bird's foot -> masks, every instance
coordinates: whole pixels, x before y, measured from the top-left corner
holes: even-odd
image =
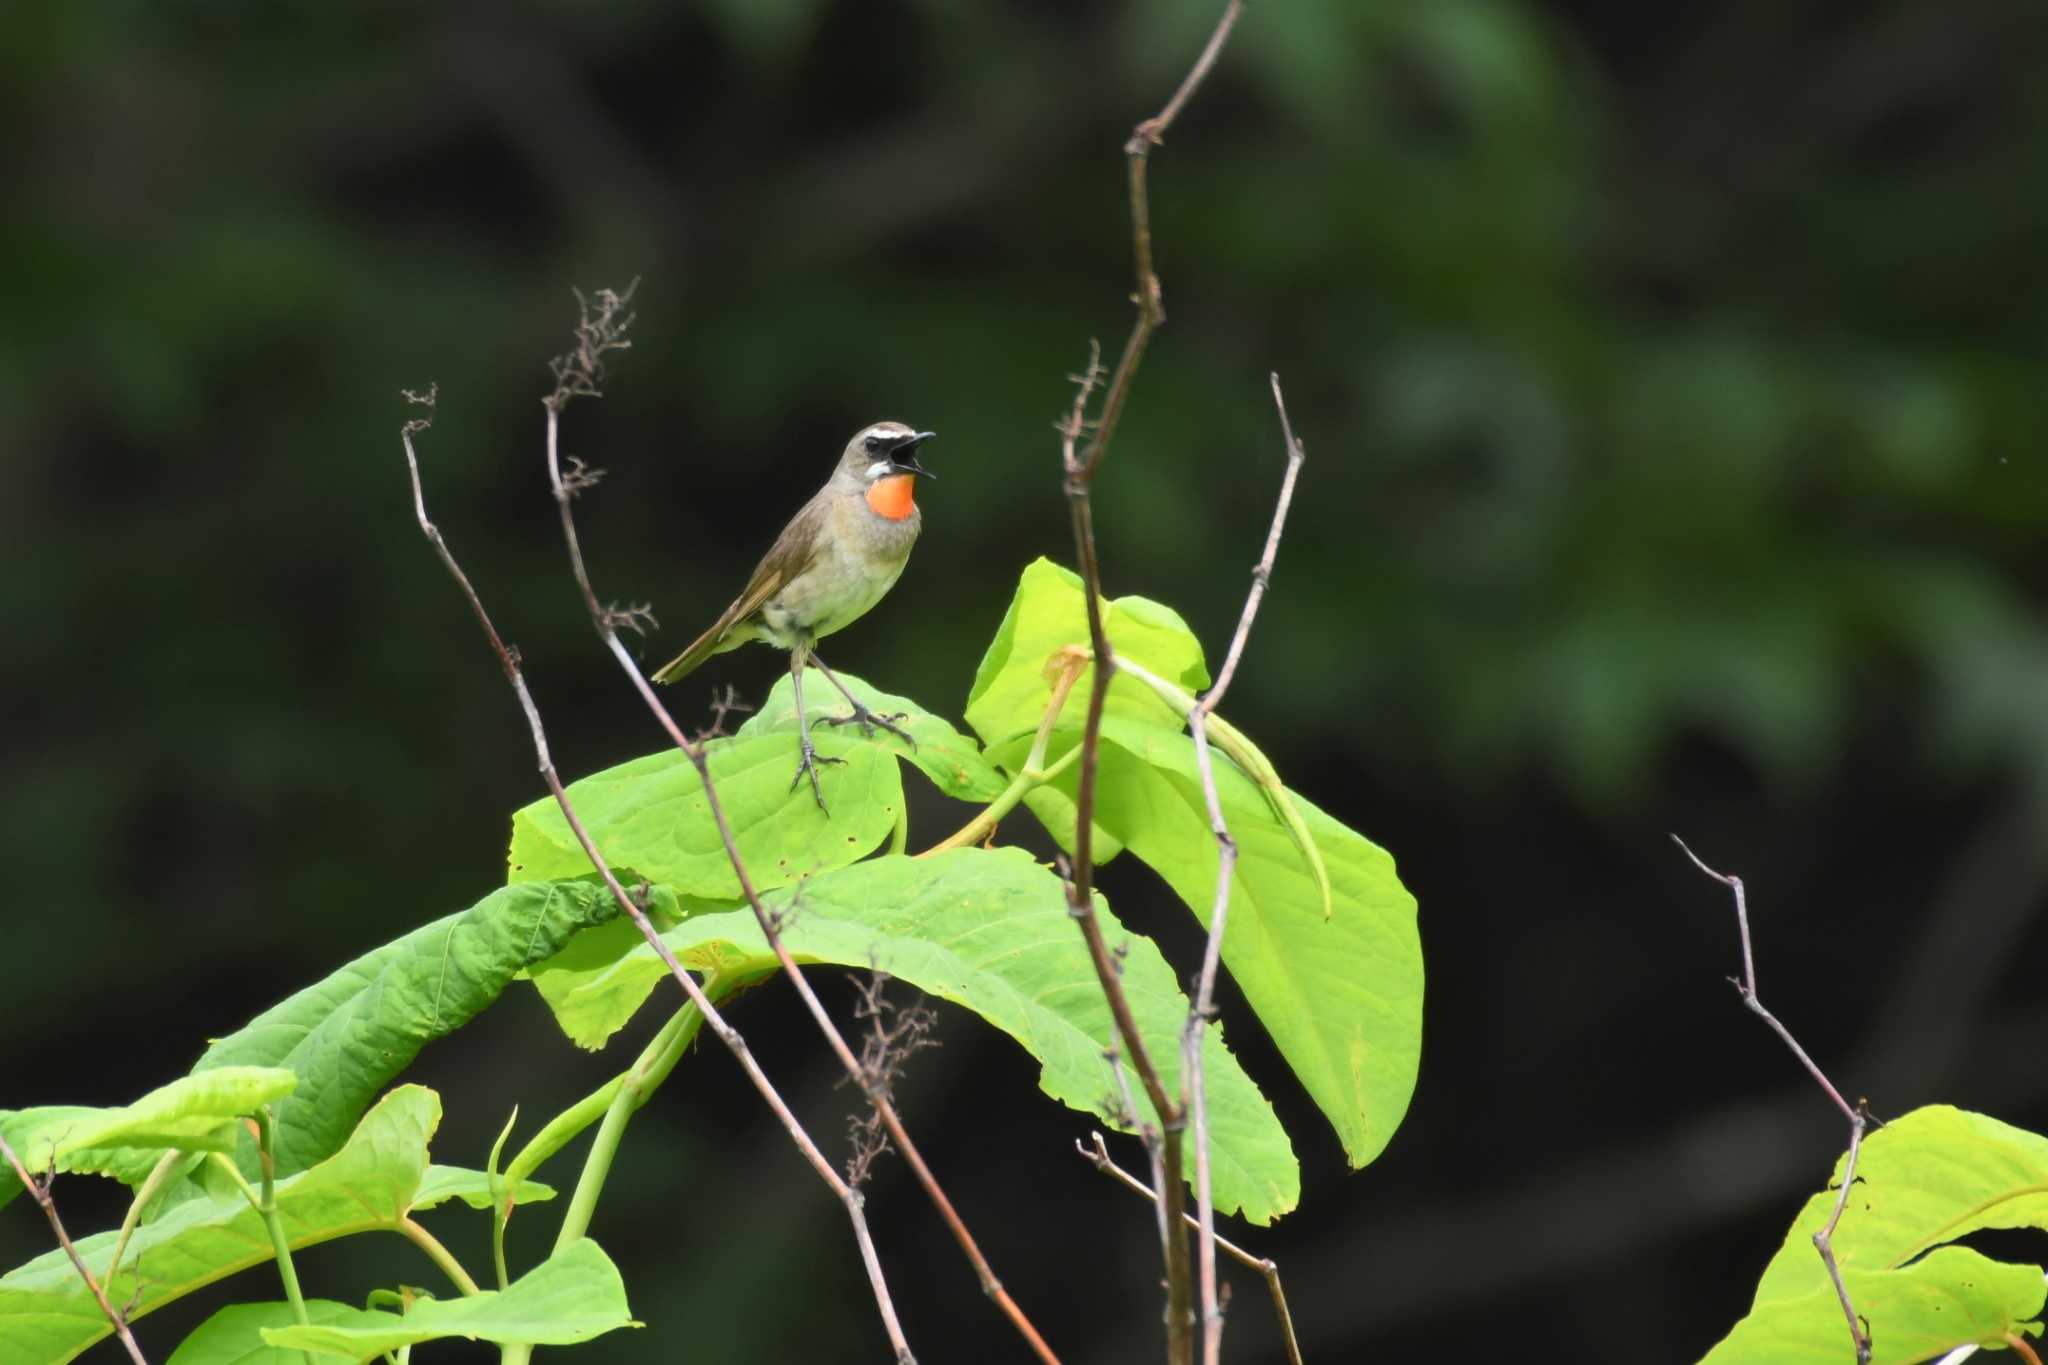
[[[882,714],[873,712],[855,702],[853,711],[846,716],[820,716],[813,724],[822,723],[835,727],[853,724],[860,726],[863,736],[870,738],[877,728],[885,730],[906,742],[915,751],[916,743],[914,737],[897,723],[908,719],[907,713],[902,712]]]
[[[808,777],[814,797],[821,812],[829,814],[821,792],[817,768],[823,764],[839,764],[847,761],[843,758],[818,755],[807,732],[800,737],[800,759],[797,771],[788,789],[793,792],[801,781]]]

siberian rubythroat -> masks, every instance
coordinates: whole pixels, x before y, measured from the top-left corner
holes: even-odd
[[[791,787],[808,776],[817,804],[824,806],[817,775],[817,763],[844,761],[816,755],[805,714],[802,687],[806,663],[813,663],[852,706],[851,714],[819,718],[832,725],[857,724],[868,734],[877,726],[910,741],[893,716],[876,715],[857,699],[815,653],[816,641],[850,624],[874,607],[899,578],[922,523],[912,492],[916,477],[932,477],[916,459],[917,448],[933,436],[894,422],[880,422],[850,439],[828,481],[790,520],[753,573],[744,590],[709,629],[652,676],[657,683],[675,682],[713,656],[757,639],[789,652],[801,758]]]

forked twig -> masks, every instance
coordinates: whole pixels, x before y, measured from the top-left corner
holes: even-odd
[[[619,636],[618,628],[637,613],[604,606],[594,591],[577,535],[572,502],[579,489],[565,478],[559,450],[560,413],[573,396],[600,396],[602,374],[578,377],[572,372],[579,356],[587,352],[599,355],[622,344],[632,318],[616,319],[626,299],[608,290],[598,292],[598,313],[594,323],[588,308],[577,330],[578,348],[556,362],[557,387],[546,399],[546,466],[573,572],[595,629],[661,728],[694,767],[742,895],[781,968],[849,1077],[857,1084],[973,1268],[982,1288],[1045,1365],[1057,1365],[1057,1357],[1004,1287],[909,1134],[885,1088],[868,1075],[782,939],[775,916],[763,904],[739,852],[725,809],[710,776],[706,751],[680,728]],[[613,347],[593,346],[586,334],[593,326],[614,340]]]
[[[125,1315],[113,1306],[102,1286],[83,1261],[64,1227],[50,1190],[54,1169],[47,1176],[39,1178],[32,1175],[4,1136],[0,1136],[0,1153],[43,1211],[60,1246],[91,1293],[135,1365],[147,1365],[147,1361],[131,1332]]]
[[[1304,1365],[1277,1263],[1269,1258],[1258,1257],[1224,1237],[1217,1235],[1214,1243],[1243,1265],[1260,1273],[1267,1283],[1281,1331],[1289,1365]],[[1156,1213],[1158,1206],[1155,1192],[1143,1182],[1124,1170],[1110,1157],[1104,1137],[1098,1130],[1090,1134],[1091,1145],[1084,1146],[1077,1138],[1075,1144],[1076,1152],[1096,1169],[1151,1203]],[[1184,1222],[1191,1227],[1195,1226],[1195,1219],[1184,1214]]]
[[[1211,1181],[1205,1075],[1200,1047],[1205,1027],[1214,1012],[1214,994],[1239,849],[1223,814],[1206,724],[1229,688],[1268,585],[1305,451],[1291,426],[1277,372],[1268,377],[1289,455],[1262,555],[1254,569],[1244,608],[1215,683],[1190,712],[1189,722],[1204,799],[1218,853],[1216,881],[1198,985],[1182,1037],[1183,1072],[1194,1129],[1198,1220],[1198,1274],[1202,1303],[1204,1365],[1218,1365],[1223,1318],[1218,1297],[1215,1263],[1216,1239]]]
[[[418,523],[469,604],[526,718],[540,772],[569,828],[623,913],[627,914],[705,1020],[705,1024],[725,1044],[804,1157],[845,1208],[891,1344],[901,1365],[915,1361],[901,1328],[864,1215],[862,1194],[848,1185],[814,1143],[761,1068],[741,1034],[726,1022],[690,973],[683,968],[635,898],[621,884],[578,816],[552,760],[542,719],[521,671],[517,652],[500,637],[478,593],[426,511],[414,435],[431,425],[431,415],[411,419],[400,428]],[[424,394],[406,393],[407,399],[431,412],[436,394],[432,388]]]
[[[1865,1100],[1851,1106],[1790,1032],[1762,1003],[1758,997],[1744,882],[1739,876],[1721,873],[1706,864],[1674,833],[1671,839],[1701,872],[1731,889],[1738,921],[1744,975],[1731,979],[1745,1006],[1763,1020],[1778,1036],[1848,1121],[1850,1138],[1836,1201],[1827,1223],[1812,1235],[1813,1244],[1827,1269],[1848,1324],[1859,1365],[1869,1365],[1873,1345],[1866,1325],[1856,1312],[1833,1251],[1832,1238],[1846,1207],[1862,1140],[1871,1118]]]
[[[1086,401],[1100,374],[1093,355],[1069,419],[1061,425],[1063,474],[1078,562],[1083,582],[1094,667],[1085,716],[1076,798],[1073,874],[1068,883],[1069,911],[1079,926],[1127,1056],[1159,1120],[1160,1199],[1167,1236],[1164,1247],[1169,1365],[1192,1365],[1193,1347],[1189,1257],[1181,1224],[1185,1200],[1182,1152],[1186,1114],[1181,1102],[1168,1094],[1136,1026],[1092,906],[1093,820],[1098,779],[1101,719],[1116,661],[1103,625],[1101,573],[1092,518],[1091,485],[1106,455],[1150,337],[1165,318],[1161,285],[1154,266],[1147,180],[1149,156],[1214,65],[1242,10],[1241,0],[1228,0],[1207,43],[1161,113],[1138,123],[1125,146],[1134,256],[1136,319],[1108,386],[1085,453],[1078,450]],[[1203,1297],[1206,1314],[1215,1303],[1212,1251],[1211,1270]]]

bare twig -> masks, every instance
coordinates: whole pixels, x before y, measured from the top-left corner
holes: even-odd
[[[594,320],[588,308],[578,330],[578,347],[557,360],[557,388],[546,397],[546,466],[573,572],[596,631],[665,733],[696,769],[708,806],[739,887],[778,963],[846,1072],[859,1085],[895,1145],[974,1269],[981,1287],[1045,1365],[1057,1365],[1057,1358],[1004,1287],[913,1141],[885,1091],[870,1082],[856,1056],[783,941],[776,917],[765,907],[738,850],[725,809],[710,776],[705,748],[684,734],[617,633],[629,614],[601,603],[592,586],[576,531],[573,508],[576,491],[565,479],[559,449],[560,413],[572,397],[600,395],[602,373],[579,368],[586,354],[595,358],[624,344],[622,333],[632,318],[619,319],[624,297],[600,290]],[[594,325],[599,337],[595,345],[585,335]]]
[[[131,1332],[125,1314],[112,1305],[103,1287],[84,1263],[63,1225],[50,1189],[55,1174],[54,1168],[43,1177],[33,1176],[4,1137],[0,1137],[0,1153],[43,1211],[60,1246],[91,1293],[135,1365],[147,1365],[147,1361]]]
[[[1166,106],[1155,116],[1139,122],[1124,147],[1133,230],[1137,317],[1105,397],[1100,420],[1084,462],[1084,476],[1092,479],[1108,447],[1136,371],[1153,331],[1165,320],[1161,285],[1153,265],[1147,174],[1150,150],[1163,143],[1165,134],[1214,65],[1241,12],[1241,0],[1229,0],[1206,45]]]
[[[1092,908],[1093,819],[1098,778],[1101,719],[1116,661],[1103,624],[1101,573],[1092,518],[1091,485],[1106,455],[1148,342],[1165,317],[1161,285],[1154,266],[1147,182],[1149,156],[1214,65],[1241,11],[1241,0],[1228,0],[1211,36],[1171,99],[1158,114],[1137,124],[1125,147],[1134,254],[1136,319],[1108,386],[1085,453],[1077,450],[1087,399],[1100,378],[1094,347],[1068,420],[1061,424],[1063,470],[1078,564],[1084,582],[1091,649],[1095,661],[1081,743],[1080,773],[1077,782],[1073,874],[1068,884],[1069,911],[1079,925],[1127,1055],[1158,1118],[1162,1177],[1158,1189],[1165,1229],[1168,1365],[1192,1365],[1191,1301],[1187,1243],[1181,1229],[1184,1107],[1168,1095],[1135,1024]],[[1204,1308],[1214,1303],[1213,1251]]]
[[[1258,1257],[1220,1235],[1215,1237],[1215,1244],[1243,1265],[1260,1273],[1267,1283],[1282,1334],[1289,1365],[1302,1365],[1302,1359],[1277,1263],[1271,1259]],[[1077,1138],[1075,1145],[1077,1153],[1103,1173],[1152,1204],[1156,1213],[1158,1206],[1155,1192],[1144,1183],[1119,1167],[1109,1155],[1103,1135],[1098,1131],[1091,1133],[1091,1145],[1085,1147]],[[1193,1227],[1196,1220],[1184,1214],[1184,1222]]]
[[[1262,555],[1252,574],[1252,584],[1217,680],[1190,713],[1189,720],[1204,799],[1218,853],[1216,880],[1200,975],[1182,1040],[1183,1071],[1194,1132],[1198,1223],[1198,1279],[1202,1308],[1204,1365],[1218,1365],[1223,1321],[1217,1294],[1214,1218],[1204,1071],[1200,1045],[1207,1021],[1214,1015],[1214,995],[1238,849],[1224,816],[1206,726],[1233,680],[1253,622],[1266,591],[1305,452],[1290,424],[1277,372],[1269,380],[1288,449],[1288,460]]]
[[[621,885],[577,814],[552,761],[542,719],[522,674],[517,653],[499,635],[480,597],[426,511],[413,435],[429,427],[436,390],[405,393],[408,401],[425,407],[427,414],[404,423],[401,434],[419,525],[468,602],[525,715],[540,773],[576,839],[623,913],[627,914],[716,1035],[726,1045],[803,1156],[845,1208],[890,1342],[900,1363],[914,1360],[896,1314],[864,1216],[862,1195],[846,1183],[814,1143],[753,1056],[743,1037],[726,1022],[690,973],[683,968],[635,898]]]
[[[1721,873],[1706,864],[1674,833],[1672,840],[1701,872],[1731,889],[1738,921],[1743,965],[1743,976],[1731,979],[1745,1005],[1774,1031],[1842,1114],[1849,1125],[1849,1143],[1835,1206],[1826,1224],[1812,1235],[1812,1241],[1831,1278],[1851,1334],[1858,1365],[1869,1365],[1873,1345],[1866,1325],[1856,1312],[1832,1249],[1832,1238],[1846,1207],[1862,1140],[1871,1119],[1865,1100],[1851,1106],[1789,1031],[1761,1002],[1757,991],[1744,881],[1737,875]]]
[[[899,1006],[884,994],[890,975],[877,969],[855,985],[860,997],[854,1015],[869,1022],[869,1030],[862,1044],[861,1063],[870,1083],[893,1100],[895,1084],[912,1055],[940,1044],[933,1034],[938,1014],[921,998],[907,1007]],[[865,1184],[877,1159],[891,1148],[878,1113],[869,1105],[861,1114],[849,1116],[848,1131],[853,1147],[847,1162],[846,1179],[857,1188]]]

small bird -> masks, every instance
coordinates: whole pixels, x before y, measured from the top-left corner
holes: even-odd
[[[805,718],[802,688],[805,665],[812,662],[853,707],[850,715],[820,718],[831,725],[857,724],[869,735],[878,726],[914,744],[909,734],[893,723],[903,717],[875,715],[853,695],[814,652],[815,642],[857,620],[879,602],[899,578],[922,523],[912,494],[916,477],[934,477],[916,460],[916,449],[934,435],[892,421],[866,427],[848,442],[829,480],[796,514],[773,543],[742,592],[710,628],[652,676],[656,683],[671,683],[687,675],[712,656],[757,639],[789,652],[800,743],[800,763],[790,789],[807,776],[820,809],[825,808],[817,774],[819,760]]]

